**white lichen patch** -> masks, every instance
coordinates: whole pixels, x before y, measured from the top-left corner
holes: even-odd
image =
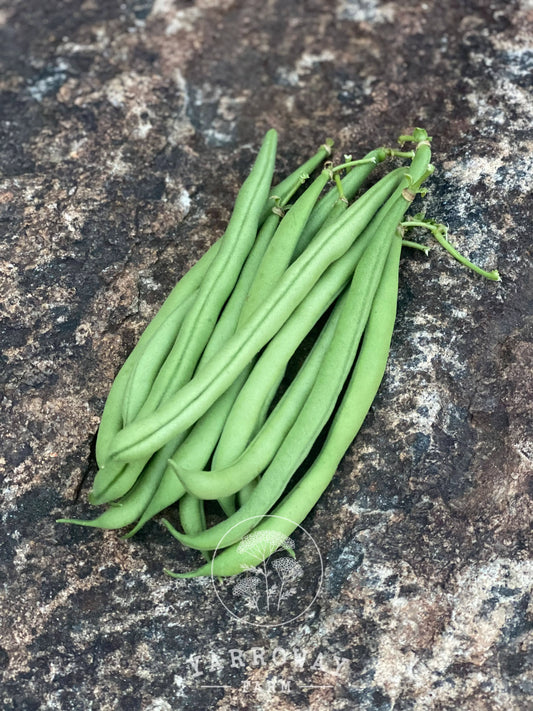
[[[48,95],[56,93],[59,88],[67,78],[67,73],[70,68],[68,64],[62,59],[58,59],[53,65],[46,67],[44,71],[28,86],[28,91],[32,98],[40,102]]]
[[[319,65],[325,62],[332,62],[336,59],[334,53],[328,50],[324,50],[318,53],[304,52],[296,61],[292,67],[288,67],[280,66],[277,71],[277,79],[279,83],[288,86],[298,86],[302,79],[315,71]]]
[[[375,0],[340,0],[337,4],[337,9],[336,14],[339,19],[348,21],[374,23],[391,22],[394,20],[397,9],[394,3],[382,3]]]
[[[173,0],[155,0],[150,15],[152,18],[159,17],[164,17],[166,21],[165,33],[168,37],[174,35],[180,32],[192,32],[195,27],[195,23],[203,16],[201,11],[197,6],[193,6],[179,10]]]
[[[181,211],[183,217],[187,216],[190,210],[191,204],[191,200],[190,195],[186,189],[182,188],[180,192],[177,200],[177,204]]]
[[[304,52],[296,63],[296,70],[300,77],[301,76],[315,70],[316,66],[325,62],[331,62],[335,61],[335,54],[329,50],[322,50],[321,52],[317,53]]]

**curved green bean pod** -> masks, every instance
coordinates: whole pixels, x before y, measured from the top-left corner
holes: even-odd
[[[128,467],[139,467],[134,473],[135,478],[126,471],[126,475],[132,478],[131,486],[119,500],[108,499],[104,502],[113,501],[111,507],[95,519],[85,521],[69,520],[72,523],[103,528],[120,528],[128,525],[135,524],[135,530],[138,530],[136,522],[144,518],[144,523],[161,510],[177,500],[186,492],[175,476],[172,485],[162,481],[168,466],[168,460],[184,435],[168,443],[154,454],[147,462],[144,461],[129,463]],[[149,514],[154,501],[158,503],[160,499],[158,493],[162,488],[162,495],[166,497],[166,503],[154,513]],[[91,498],[90,503],[97,504],[102,502]],[[117,525],[109,525],[109,522],[117,520]],[[228,507],[229,515],[234,512],[233,508]],[[122,537],[127,538],[134,534],[131,532]],[[120,514],[112,515],[116,509]],[[174,497],[170,499],[171,491]]]
[[[144,458],[126,464],[118,462],[108,462],[105,467],[101,468],[97,471],[89,497],[89,502],[94,505],[101,505],[118,499],[125,495],[132,487],[141,473],[149,458]]]
[[[330,178],[329,170],[324,170],[302,194],[284,216],[271,240],[259,265],[241,313],[239,324],[243,324],[265,299],[277,283],[290,263],[298,239],[319,196]]]
[[[119,529],[134,523],[141,515],[152,498],[158,486],[163,470],[161,463],[165,464],[169,454],[160,449],[145,466],[133,486],[128,492],[117,504],[110,507],[96,518],[91,520],[63,519],[58,519],[57,522],[74,524],[91,527],[96,527],[106,529]],[[159,464],[159,474],[156,470]]]
[[[180,522],[184,531],[192,534],[197,533],[205,529],[206,525],[204,506],[204,502],[186,493],[180,500],[179,509]],[[204,552],[204,557],[208,562],[212,559],[208,553]]]
[[[357,264],[348,295],[338,323],[333,343],[325,357],[320,372],[301,412],[249,500],[232,517],[195,536],[186,536],[170,529],[177,539],[186,545],[202,550],[214,550],[223,542],[224,548],[242,538],[244,534],[254,526],[254,517],[268,512],[282,494],[291,477],[302,462],[333,411],[336,401],[355,358],[358,346],[370,314],[373,302],[397,227],[414,196],[409,192],[412,186],[427,176],[430,154],[429,144],[423,143],[418,148],[412,163],[410,176],[403,183],[382,209],[384,214],[380,228]]]
[[[135,418],[145,401],[159,370],[173,346],[184,319],[191,308],[197,295],[197,290],[183,300],[165,320],[154,334],[136,361],[131,371],[123,396],[122,413],[123,423],[126,424]]]
[[[180,499],[179,512],[180,522],[184,531],[193,535],[205,529],[206,525],[204,506],[202,501],[188,493],[187,493]]]
[[[322,233],[286,271],[273,292],[219,352],[218,357],[210,360],[201,373],[194,377],[151,415],[139,419],[124,428],[115,438],[111,458],[118,460],[129,461],[148,455],[195,422],[231,384],[252,358],[272,337],[304,298],[327,267],[346,252],[350,245],[360,235],[375,213],[396,187],[401,168],[384,177],[355,202],[336,223]]]
[[[176,502],[180,500],[185,493],[185,489],[179,480],[169,467],[166,466],[162,477],[153,496],[134,526],[123,538],[129,538],[136,534],[146,523],[159,513]]]
[[[401,239],[398,235],[393,241],[365,331],[362,343],[348,387],[337,410],[323,446],[317,458],[301,479],[273,510],[267,518],[261,520],[253,531],[275,531],[289,537],[312,510],[336,473],[339,463],[355,438],[374,400],[385,372],[396,313],[398,286],[398,267],[401,248]],[[247,558],[247,554],[238,548],[238,544],[233,544],[215,555],[212,562],[188,573],[167,573],[174,577],[183,578],[203,576],[226,576],[237,575],[248,566],[257,566],[257,558]]]

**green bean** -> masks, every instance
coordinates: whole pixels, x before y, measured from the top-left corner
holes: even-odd
[[[228,391],[226,391],[196,423],[191,429],[188,435],[172,456],[172,461],[186,468],[203,468],[210,458],[215,448],[228,413],[232,405],[232,400],[227,398]]]
[[[102,466],[107,457],[110,445],[114,436],[123,427],[122,408],[122,398],[139,353],[132,351],[114,378],[113,382],[105,403],[98,430],[95,447],[95,454],[98,465]]]
[[[302,194],[281,221],[273,237],[269,243],[264,255],[257,269],[239,320],[239,324],[245,323],[251,314],[260,306],[284,273],[291,260],[298,239],[319,196],[330,177],[329,170],[324,170]]]
[[[330,212],[319,231],[327,228],[331,225],[335,223],[338,219],[342,217],[348,207],[348,204],[345,199],[339,197],[333,206]]]
[[[206,525],[204,506],[204,502],[186,493],[180,500],[179,511],[180,522],[182,527],[185,532],[197,533],[205,529]],[[211,556],[204,551],[203,556],[209,563]]]
[[[419,145],[411,166],[411,173],[382,209],[384,215],[378,232],[365,251],[357,265],[343,310],[339,319],[333,343],[325,357],[319,374],[301,412],[249,500],[238,512],[226,520],[195,536],[182,535],[170,527],[171,532],[185,545],[202,550],[214,550],[224,541],[224,546],[231,545],[253,527],[254,516],[265,514],[276,502],[286,487],[290,478],[304,459],[334,409],[335,403],[354,360],[360,340],[370,314],[373,300],[384,268],[392,240],[403,215],[414,197],[413,186],[418,187],[418,182],[427,177],[430,153],[429,145],[425,142]]]
[[[399,172],[393,171],[372,187],[349,208],[339,222],[322,232],[320,239],[314,240],[305,251],[286,271],[273,292],[220,351],[218,358],[210,360],[201,373],[194,377],[151,415],[137,420],[117,434],[110,457],[117,460],[134,460],[150,454],[174,436],[194,423],[231,384],[256,353],[268,342],[310,290],[320,276],[330,264],[344,254],[370,221],[376,211],[396,187]]]
[[[271,410],[272,404],[286,375],[287,367],[282,367],[277,374],[272,380],[272,385],[260,405],[257,415],[256,421],[250,432],[250,434],[247,439],[249,440],[255,436],[264,422],[265,422]]]
[[[170,461],[184,486],[191,494],[206,500],[218,498],[225,495],[238,492],[247,485],[268,466],[303,407],[320,369],[325,353],[330,346],[345,297],[340,297],[307,358],[259,432],[242,454],[237,453],[237,458],[232,458],[230,449],[223,461],[229,461],[233,463],[222,468],[217,464],[217,468],[210,471],[192,471],[177,467]]]
[[[318,166],[327,158],[331,155],[331,149],[333,145],[333,139],[327,138],[325,142],[320,148],[317,153],[304,163],[286,178],[272,188],[271,192],[275,194],[280,200],[286,200],[286,196],[290,191],[294,182],[295,178],[303,173],[311,175]],[[259,220],[260,225],[264,222],[271,213],[273,199],[269,198],[263,207]]]
[[[238,503],[237,498],[234,494],[229,494],[226,496],[218,498],[218,502],[227,518],[236,513]]]
[[[186,492],[180,500],[179,511],[180,522],[184,531],[193,535],[205,529],[206,525],[204,506],[202,501]]]
[[[398,267],[402,239],[398,236],[393,240],[381,281],[374,300],[362,343],[348,387],[338,408],[320,453],[309,469],[266,518],[261,519],[253,531],[278,532],[286,536],[290,536],[312,509],[331,481],[342,458],[356,436],[373,402],[385,372],[395,319],[398,287]],[[203,576],[226,576],[237,575],[249,566],[257,566],[257,558],[251,559],[235,543],[218,553],[210,563],[190,572],[178,574],[167,571],[172,577],[185,578]]]
[[[163,480],[169,458],[183,438],[182,434],[157,451],[148,461],[140,460],[128,463],[127,468],[99,497],[90,497],[90,503],[95,505],[112,502],[111,507],[122,507],[126,506],[134,511],[133,518],[128,514],[128,521],[122,525],[129,525],[144,517],[146,512],[150,509],[153,499],[160,500],[158,493],[162,487],[167,501],[157,512],[179,499],[184,493],[183,487],[174,483],[172,486]],[[106,521],[107,510],[104,513],[86,524],[102,527],[99,522]],[[130,501],[130,496],[135,490],[135,496]],[[169,501],[170,491],[175,496]],[[122,495],[118,497],[120,491],[125,491]],[[155,515],[151,514],[144,522]]]
[[[149,458],[150,457],[125,464],[122,462],[109,462],[105,467],[101,468],[97,471],[89,497],[89,502],[94,505],[101,505],[118,499],[125,495],[131,488],[141,473]]]
[[[123,423],[126,424],[135,418],[147,397],[155,378],[173,345],[186,315],[192,306],[197,295],[197,291],[191,294],[181,302],[153,336],[137,360],[131,371],[123,396],[122,413]]]
[[[189,269],[172,290],[154,317],[149,323],[140,337],[138,342],[119,371],[112,385],[105,404],[98,431],[95,451],[97,462],[101,467],[107,457],[110,444],[114,436],[123,427],[122,412],[122,399],[131,372],[138,358],[146,346],[165,320],[179,305],[185,299],[196,290],[203,280],[220,247],[220,240],[213,244],[203,256]]]

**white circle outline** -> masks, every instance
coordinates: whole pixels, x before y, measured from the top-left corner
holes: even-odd
[[[265,514],[252,516],[237,523],[223,535],[214,551],[211,563],[211,581],[216,595],[219,601],[229,614],[238,621],[257,627],[263,627],[272,628],[292,623],[306,613],[315,602],[321,589],[324,575],[324,569],[322,556],[319,548],[316,542],[309,532],[302,526],[296,522],[286,517],[273,514]],[[214,562],[221,543],[228,534],[235,528],[246,522],[258,518],[256,519],[277,518],[288,522],[298,528],[302,530],[305,535],[309,537],[316,549],[320,563],[321,571],[317,589],[313,598],[307,607],[297,615],[287,620],[280,623],[270,623],[272,624],[250,622],[232,612],[223,601],[218,592],[215,582],[215,576],[213,572]]]

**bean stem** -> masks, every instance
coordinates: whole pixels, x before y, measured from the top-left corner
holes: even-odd
[[[490,280],[497,281],[501,281],[501,278],[497,270],[487,271],[481,268],[473,263],[465,257],[454,247],[450,243],[446,238],[448,231],[446,226],[441,223],[435,223],[432,221],[412,219],[402,223],[402,227],[406,229],[418,227],[426,229],[431,232],[436,241],[461,264],[467,267],[476,273]]]
[[[405,247],[415,249],[423,252],[427,257],[431,248],[413,241],[402,239],[402,246]]]
[[[334,175],[344,169],[351,168],[356,166],[363,165],[371,163],[371,164],[376,165],[378,160],[374,157],[373,157],[356,160],[351,160],[342,164],[330,168],[330,172]]]

